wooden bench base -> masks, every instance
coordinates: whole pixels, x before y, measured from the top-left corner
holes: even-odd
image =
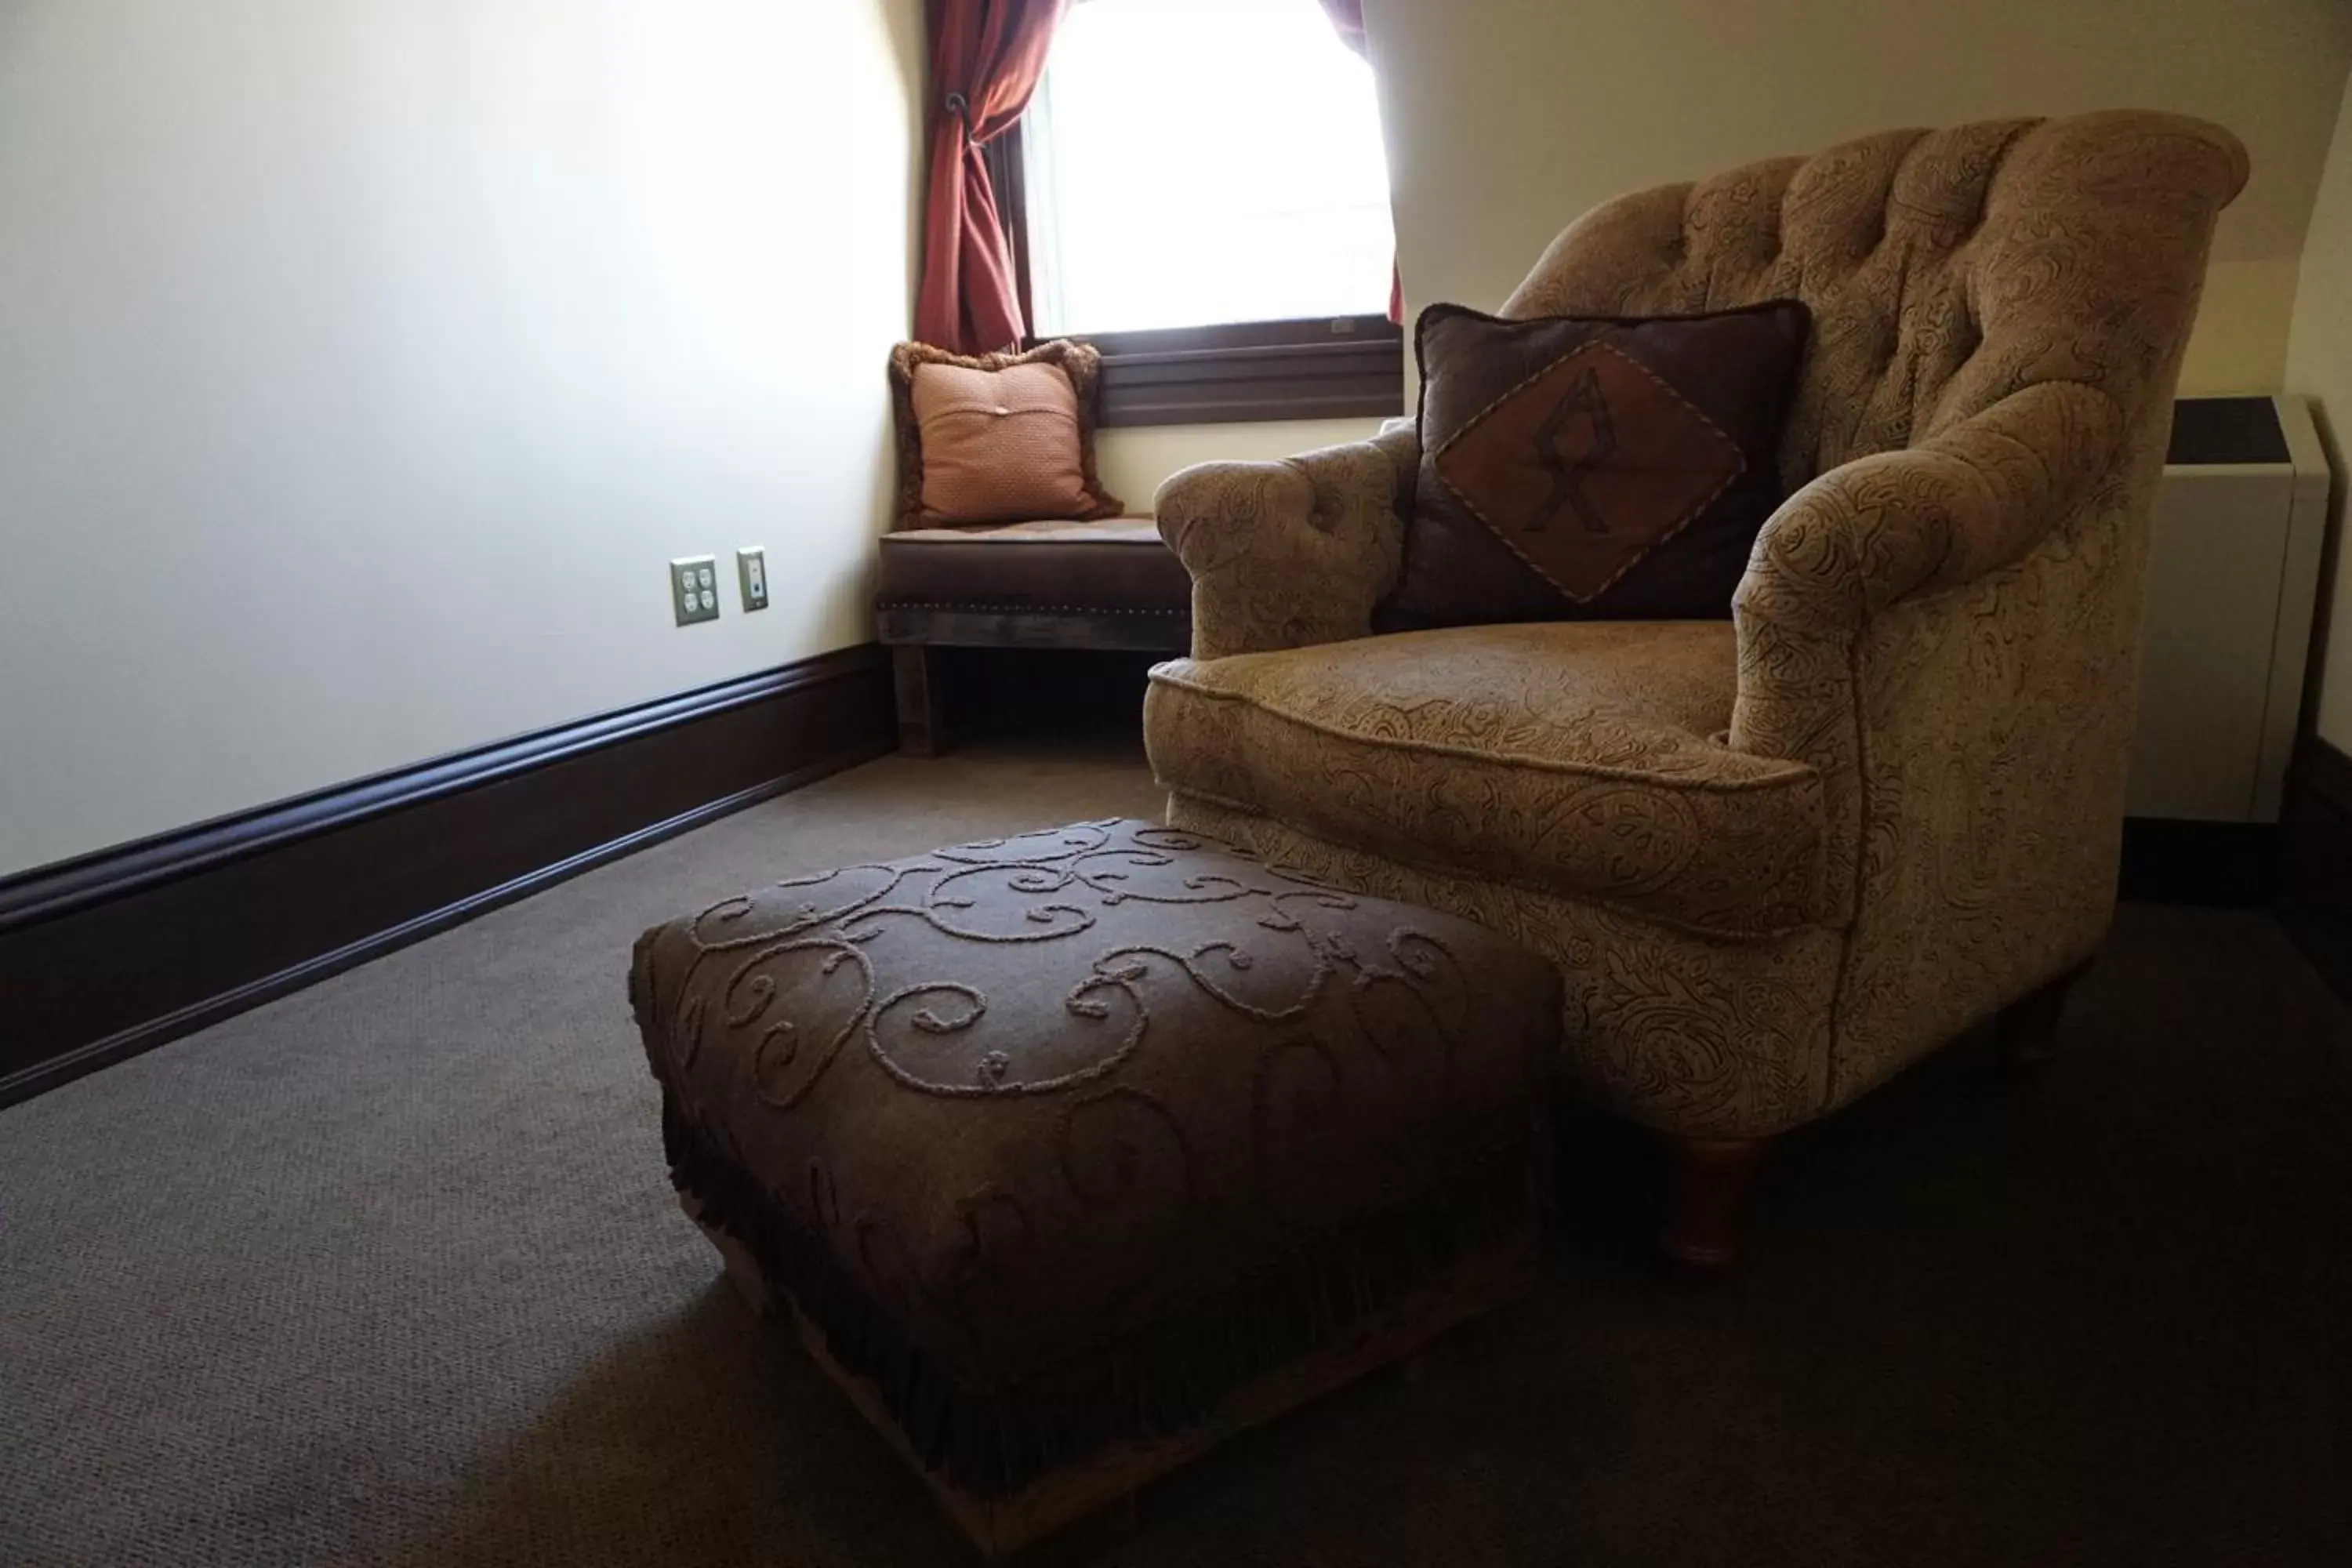
[[[992,650],[1000,656],[1020,650],[1180,656],[1190,649],[1190,616],[1178,614],[995,611],[884,605],[877,613],[877,637],[891,650],[895,700],[902,753],[935,757],[953,748],[961,730],[973,727],[975,703],[994,710],[1022,706],[1023,689],[1017,679],[1008,681],[1002,663],[991,666],[982,691],[954,692],[946,656],[954,651]]]

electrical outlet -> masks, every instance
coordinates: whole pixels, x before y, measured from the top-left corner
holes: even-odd
[[[714,556],[703,556],[674,559],[669,564],[676,624],[682,626],[718,619],[719,614]]]
[[[766,609],[769,604],[769,585],[764,562],[764,550],[761,547],[746,547],[736,552],[742,608],[747,613]]]

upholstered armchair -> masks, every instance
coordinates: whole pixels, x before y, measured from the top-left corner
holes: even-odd
[[[1555,960],[1567,984],[1562,1084],[1666,1135],[1677,1173],[1661,1241],[1694,1268],[1728,1262],[1738,1192],[1770,1137],[1852,1101],[1912,1060],[1996,1014],[2019,1054],[2045,1044],[2064,984],[2098,949],[2113,912],[2150,502],[2215,219],[2247,177],[2243,148],[2219,127],[2164,113],[2112,112],[1888,133],[1612,201],[1569,226],[1504,307],[1506,316],[1692,312],[1792,296],[1811,306],[1814,328],[1779,458],[1788,498],[1760,532],[1727,622],[1499,624],[1372,637],[1375,609],[1397,578],[1418,448],[1410,427],[1277,463],[1206,463],[1171,478],[1157,497],[1158,527],[1192,575],[1192,654],[1153,671],[1145,732],[1171,820],[1356,889],[1447,909],[1511,934]]]

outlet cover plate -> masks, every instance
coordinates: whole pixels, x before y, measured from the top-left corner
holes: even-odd
[[[705,555],[673,559],[670,563],[671,587],[677,624],[681,626],[719,618],[719,597],[716,586],[715,556]]]
[[[737,550],[740,603],[745,613],[765,610],[769,604],[769,581],[765,565],[763,547],[747,547]]]

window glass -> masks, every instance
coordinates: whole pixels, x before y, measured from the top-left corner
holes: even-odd
[[[1044,80],[1023,123],[1035,332],[1050,335],[1380,313],[1387,309],[1394,243],[1378,111],[1370,68],[1341,41],[1317,0],[1076,0],[1059,26]]]

